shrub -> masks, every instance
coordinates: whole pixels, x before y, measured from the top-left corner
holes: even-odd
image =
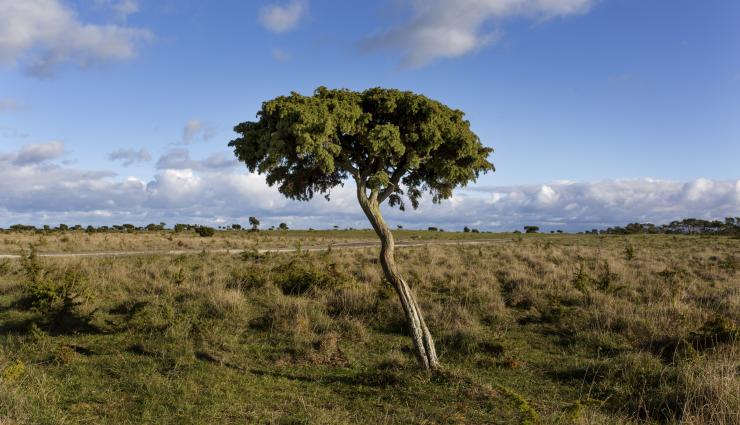
[[[204,237],[212,237],[215,233],[215,229],[212,228],[207,226],[200,226],[196,228],[196,232],[199,236]]]
[[[626,244],[624,252],[625,258],[628,262],[629,261],[633,260],[635,257],[635,252],[634,247],[630,244]]]
[[[89,287],[87,278],[80,272],[74,269],[69,269],[62,271],[43,267],[38,261],[34,247],[29,255],[23,257],[22,266],[27,279],[25,288],[28,294],[33,308],[45,314],[63,314],[70,313],[85,301],[88,295]]]
[[[277,283],[285,295],[300,295],[316,289],[322,289],[336,286],[340,283],[337,278],[317,269],[305,267],[298,267],[289,269]]]

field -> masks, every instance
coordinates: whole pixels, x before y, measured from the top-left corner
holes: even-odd
[[[268,424],[551,424],[685,423],[690,424],[740,424],[740,240],[725,237],[652,235],[626,236],[475,234],[399,231],[397,239],[426,242],[430,245],[398,248],[397,262],[416,293],[437,345],[444,371],[430,375],[417,369],[396,294],[383,280],[375,247],[332,248],[343,244],[376,240],[369,231],[288,232],[219,232],[212,238],[166,232],[127,234],[69,232],[44,235],[20,232],[0,234],[0,253],[15,254],[33,244],[39,253],[144,250],[188,250],[187,254],[113,257],[0,259],[0,424],[156,423],[161,424],[251,423]],[[435,241],[484,240],[480,245],[437,245]],[[259,249],[290,247],[294,252],[260,253]],[[233,256],[220,249],[245,250]],[[307,247],[333,247],[320,253]]]

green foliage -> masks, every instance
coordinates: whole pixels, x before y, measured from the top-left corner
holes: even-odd
[[[740,328],[731,321],[722,316],[718,316],[706,322],[698,331],[690,333],[690,338],[693,342],[695,348],[701,350],[723,344],[730,344],[740,340]]]
[[[88,298],[89,284],[85,275],[75,269],[58,270],[54,268],[46,268],[38,260],[35,250],[32,246],[29,256],[22,256],[22,268],[27,279],[25,287],[33,308],[45,314],[53,315],[70,313]]]
[[[329,273],[323,268],[312,263],[306,263],[298,261],[292,261],[278,268],[279,274],[276,279],[277,284],[285,295],[299,295],[308,293],[315,290],[337,287],[342,284],[344,280],[342,276],[336,273]]]
[[[205,226],[200,226],[195,229],[195,230],[198,235],[202,237],[212,237],[215,233],[215,229]]]
[[[234,128],[242,136],[229,142],[239,160],[245,163],[250,171],[266,174],[268,184],[278,186],[280,192],[291,199],[310,200],[315,193],[326,194],[351,175],[369,189],[382,191],[391,204],[403,207],[401,183],[408,188],[405,194],[416,208],[423,191],[429,191],[434,202],[451,197],[453,188],[476,179],[480,173],[493,170],[493,165],[486,160],[492,149],[483,146],[460,111],[449,108],[441,103],[411,92],[378,88],[357,92],[344,89],[332,90],[320,86],[312,96],[304,96],[294,92],[263,103],[256,122],[244,122]]]
[[[629,261],[633,260],[635,257],[635,251],[634,247],[630,244],[625,245],[624,254],[626,260]]]

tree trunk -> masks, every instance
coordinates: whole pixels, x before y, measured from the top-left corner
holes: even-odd
[[[437,357],[433,339],[425,323],[420,309],[411,289],[400,274],[395,263],[394,252],[395,243],[393,235],[383,219],[376,196],[367,197],[364,186],[358,185],[357,192],[359,203],[381,241],[380,261],[386,278],[394,287],[404,310],[410,334],[414,343],[415,353],[420,364],[427,370],[437,370],[440,365]]]

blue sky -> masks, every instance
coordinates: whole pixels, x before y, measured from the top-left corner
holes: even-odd
[[[740,53],[740,5],[737,1],[631,0],[387,0],[376,2],[336,2],[313,0],[257,1],[52,0],[0,1],[0,176],[7,187],[0,199],[0,225],[18,222],[44,222],[193,221],[215,223],[240,220],[258,212],[269,221],[288,221],[299,227],[333,223],[360,226],[364,220],[348,194],[331,207],[315,202],[304,204],[284,201],[258,178],[235,166],[227,146],[234,123],[252,119],[262,101],[292,91],[308,93],[320,85],[358,89],[380,86],[414,90],[465,111],[481,141],[493,148],[497,172],[485,176],[445,206],[423,205],[420,211],[403,214],[389,210],[391,219],[415,228],[432,223],[454,227],[469,223],[489,229],[508,229],[535,222],[575,229],[640,220],[657,222],[687,216],[740,215]]]

